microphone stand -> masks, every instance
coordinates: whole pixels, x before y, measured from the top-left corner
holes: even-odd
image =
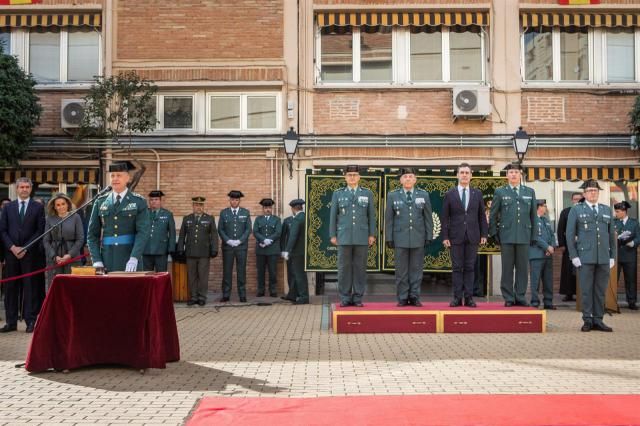
[[[92,203],[99,197],[103,195],[112,190],[112,186],[107,186],[97,193],[93,198],[89,200],[81,206],[77,208],[71,212],[63,219],[41,235],[36,238],[30,242],[20,250],[19,254],[25,252],[35,244],[46,236],[73,216],[88,205]]]

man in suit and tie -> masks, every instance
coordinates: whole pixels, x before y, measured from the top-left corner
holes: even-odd
[[[143,252],[149,238],[150,230],[149,210],[144,197],[129,190],[127,186],[130,179],[129,171],[133,169],[133,165],[129,162],[115,162],[108,167],[112,190],[95,201],[92,208],[87,234],[87,241],[94,267],[104,267],[108,272],[119,271],[133,272],[143,270]]]
[[[304,200],[300,199],[294,199],[289,203],[294,217],[291,223],[286,249],[283,254],[284,260],[291,260],[291,265],[293,276],[293,290],[290,290],[290,294],[295,294],[296,298],[294,304],[309,304],[309,296],[307,276],[304,269],[305,267],[305,214],[303,210]]]
[[[6,274],[7,278],[31,272],[36,269],[40,254],[41,247],[37,244],[26,250],[22,249],[44,232],[45,222],[44,207],[31,199],[32,183],[27,177],[21,177],[16,180],[16,188],[18,199],[11,202],[4,207],[0,222],[0,236],[4,250]],[[40,294],[37,287],[39,280],[36,275],[5,283],[5,301],[6,323],[4,327],[0,328],[0,332],[9,332],[17,330],[18,313],[20,304],[22,304],[23,317],[26,323],[26,333],[33,332],[40,304]],[[20,287],[22,287],[22,301],[19,300]]]
[[[573,206],[582,201],[583,197],[582,193],[576,192],[571,195],[572,205],[562,210],[559,217],[557,230],[558,240],[558,245],[563,248],[561,269],[559,293],[563,295],[562,301],[573,301],[576,293],[576,272],[575,268],[572,264],[568,253],[566,239],[566,229],[568,216],[570,211]]]
[[[385,214],[385,239],[387,247],[394,249],[395,269],[395,278],[397,289],[398,306],[414,305],[418,307],[422,306],[420,299],[420,293],[423,276],[425,247],[429,245],[433,238],[433,226],[432,209],[428,192],[415,187],[417,180],[414,168],[404,168],[400,170],[401,187],[391,192],[387,195]]]
[[[447,192],[444,197],[442,214],[441,216],[443,245],[451,250],[452,268],[452,278],[454,295],[450,307],[461,307],[464,296],[464,305],[470,307],[476,307],[473,297],[474,272],[479,244],[485,244],[488,230],[482,193],[478,189],[470,188],[472,173],[471,167],[467,163],[463,163],[457,168],[458,185]]]
[[[624,275],[626,297],[628,304],[628,308],[632,310],[638,310],[637,304],[637,249],[640,242],[640,227],[637,220],[629,217],[627,213],[628,209],[632,207],[628,201],[623,201],[614,205],[615,218],[615,226],[618,237],[618,262],[620,266],[618,269],[618,281],[621,271]]]
[[[359,186],[360,176],[359,165],[348,165],[345,170],[345,178],[347,186],[333,192],[331,204],[329,233],[331,244],[338,246],[338,286],[340,301],[340,306],[352,306],[363,307],[362,300],[367,282],[367,260],[368,248],[376,242],[376,217],[373,193],[369,189]]]
[[[162,198],[165,194],[160,190],[154,190],[149,193],[149,205],[151,225],[150,234],[148,242],[144,252],[144,271],[166,272],[168,269],[168,254],[175,253],[176,235],[175,221],[172,213],[168,210],[162,207]]]
[[[526,291],[528,283],[529,249],[530,244],[535,240],[535,225],[537,217],[535,201],[536,199],[535,192],[532,188],[522,185],[522,166],[518,163],[511,163],[506,167],[508,184],[495,190],[490,212],[489,236],[494,237],[501,247],[502,272],[501,277],[501,292],[507,308],[515,305],[530,306],[526,301]]]
[[[566,234],[567,246],[573,265],[577,268],[581,294],[583,326],[580,331],[587,332],[593,330],[612,332],[612,328],[604,324],[605,293],[608,286],[610,270],[615,265],[616,249],[615,227],[612,212],[609,206],[598,202],[600,188],[597,180],[589,179],[583,183],[585,201],[572,207],[568,217]]]
[[[278,257],[280,253],[280,240],[282,229],[281,219],[273,213],[274,200],[270,198],[264,198],[259,203],[262,207],[263,211],[263,215],[256,217],[253,227],[253,233],[256,240],[256,259],[258,288],[256,297],[261,297],[265,296],[265,269],[268,269],[269,279],[269,293],[270,297],[277,297],[277,275],[276,270]]]
[[[229,302],[232,285],[232,278],[234,263],[236,264],[237,288],[239,299],[242,303],[246,302],[246,267],[248,247],[248,241],[252,231],[251,219],[249,210],[240,207],[240,200],[244,196],[242,192],[237,190],[233,190],[228,193],[230,206],[221,211],[218,228],[218,232],[222,240],[223,266],[223,278],[222,285],[223,295],[220,302]]]

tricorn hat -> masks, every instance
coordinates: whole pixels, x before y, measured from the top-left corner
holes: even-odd
[[[631,208],[631,204],[630,203],[626,201],[624,201],[614,204],[614,209],[617,210],[625,210],[625,211]]]
[[[240,198],[244,197],[244,195],[241,191],[237,190],[232,190],[227,194],[228,196],[228,197],[237,199]]]
[[[192,198],[192,201],[195,205],[195,203],[200,204],[204,204],[206,198],[201,196],[196,196]]]
[[[156,198],[163,197],[165,194],[160,190],[154,190],[149,192],[148,197],[152,198]]]
[[[405,167],[399,169],[398,177],[401,177],[406,174],[414,174],[415,176],[416,172],[415,169],[411,167]]]
[[[600,190],[602,190],[602,189],[599,185],[597,180],[593,179],[587,179],[579,188],[584,190],[588,188],[596,188]]]
[[[264,199],[260,200],[259,204],[266,207],[271,206],[273,206],[275,203],[273,199],[269,198],[262,198]]]
[[[289,205],[292,207],[304,205],[305,203],[305,201],[301,199],[295,199],[291,201],[290,201]]]
[[[505,166],[504,170],[509,170],[514,169],[522,171],[523,169],[523,167],[521,163],[517,162],[511,162]]]
[[[537,199],[536,201],[536,205],[539,206],[546,205],[546,199]]]
[[[127,172],[135,169],[135,166],[129,161],[118,161],[120,162],[115,162],[109,165],[108,171],[111,172]]]
[[[347,165],[345,168],[344,173],[360,173],[360,166],[358,165]]]

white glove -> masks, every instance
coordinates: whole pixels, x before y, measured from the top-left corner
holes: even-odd
[[[630,241],[627,243],[626,244],[627,247],[631,247],[631,248],[635,246],[635,245],[634,241]]]
[[[609,264],[611,270],[613,268],[615,264],[615,260],[614,259],[610,259]]]
[[[229,246],[234,247],[238,246],[239,245],[239,241],[237,240],[228,240],[227,243]]]
[[[94,262],[92,266],[97,268],[99,267],[104,268],[104,266],[103,262]]]
[[[282,254],[284,259],[287,260],[289,259],[289,252],[283,252],[283,254]]]
[[[264,242],[267,246],[271,245],[273,242],[273,240],[269,239],[265,239]]]
[[[136,258],[132,257],[130,257],[130,258],[126,265],[125,270],[127,272],[135,272],[137,269],[138,261]]]
[[[572,264],[577,268],[581,267],[582,265],[580,260],[579,257],[576,257],[572,259]]]
[[[280,253],[281,257],[284,258],[286,257],[284,256],[288,253],[286,252],[284,252],[284,251]]]

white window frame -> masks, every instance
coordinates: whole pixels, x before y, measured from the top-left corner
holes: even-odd
[[[608,56],[607,41],[608,29],[603,27],[600,32],[600,37],[596,36],[599,40],[601,44],[601,60],[599,64],[601,68],[602,84],[611,85],[635,85],[640,82],[640,28],[634,28],[634,80],[629,82],[615,81],[612,82],[608,81],[608,67],[607,69]]]
[[[39,81],[35,88],[49,88],[62,87],[66,88],[73,87],[87,87],[93,85],[93,80],[81,81],[68,81],[68,36],[69,32],[66,28],[62,28],[58,34],[60,35],[60,68],[59,72],[60,80],[56,82],[45,83]],[[14,36],[14,31],[12,31],[12,44],[11,48],[14,55],[18,56],[20,64],[27,72],[31,72],[29,63],[30,31],[25,29],[21,29],[15,32],[15,39]],[[98,35],[98,67],[96,75],[101,75],[103,68],[103,35],[101,31],[97,31],[93,29]],[[16,48],[14,48],[14,40]]]
[[[451,81],[450,76],[450,31],[449,27],[443,26],[441,31],[442,37],[442,81],[411,81],[410,31],[408,27],[393,26],[392,31],[392,82],[361,82],[361,75],[360,36],[361,32],[359,27],[355,26],[352,29],[352,68],[353,82],[321,81],[322,58],[321,28],[317,27],[315,33],[315,86],[320,87],[431,87],[450,87],[456,85],[485,85],[487,69],[486,64],[486,41],[487,33],[483,26],[480,33],[481,39],[481,80],[475,80],[465,81],[461,80]]]
[[[197,133],[198,131],[199,124],[201,120],[198,113],[201,108],[198,108],[198,93],[194,92],[163,92],[156,95],[156,115],[157,123],[156,132],[165,133]],[[192,97],[192,124],[191,128],[164,128],[164,103],[165,97]]]
[[[282,101],[281,92],[207,92],[206,95],[205,115],[206,133],[211,134],[216,134],[225,133],[223,134],[236,133],[248,134],[255,133],[278,133],[282,131]],[[234,128],[220,129],[211,127],[211,99],[214,97],[240,97],[240,128]],[[248,129],[248,97],[271,97],[275,98],[276,118],[276,127],[272,128],[268,128]]]

